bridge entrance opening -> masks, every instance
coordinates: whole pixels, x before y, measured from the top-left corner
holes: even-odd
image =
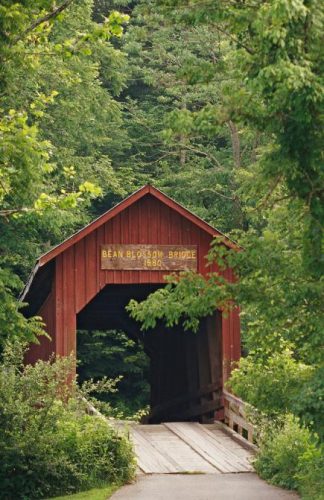
[[[156,423],[172,421],[193,421],[206,422],[214,420],[215,413],[220,407],[221,375],[221,317],[217,311],[213,316],[202,319],[198,333],[183,330],[183,325],[178,325],[172,328],[167,328],[161,323],[151,330],[145,332],[141,331],[139,324],[131,319],[125,308],[132,297],[138,301],[143,300],[162,285],[144,284],[133,284],[131,285],[108,285],[82,310],[77,314],[77,330],[98,331],[113,330],[117,332],[125,332],[129,338],[138,344],[138,350],[143,349],[149,359],[149,369],[147,373],[150,390],[149,398],[150,412],[146,420],[150,423]],[[115,375],[108,364],[105,368],[105,374],[110,377]],[[123,380],[123,385],[127,385],[127,380]],[[82,340],[82,333],[77,335]],[[146,376],[145,369],[142,377]],[[93,359],[94,365],[97,360]],[[101,364],[103,359],[101,355]]]

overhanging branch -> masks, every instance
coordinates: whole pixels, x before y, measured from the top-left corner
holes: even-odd
[[[65,0],[61,5],[55,8],[54,9],[43,16],[37,19],[29,26],[19,35],[14,39],[12,45],[16,44],[16,43],[22,39],[31,32],[35,30],[37,27],[46,22],[56,17],[68,7],[72,4],[74,0]]]

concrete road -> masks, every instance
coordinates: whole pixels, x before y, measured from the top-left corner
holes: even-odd
[[[295,500],[300,497],[294,493],[269,485],[258,477],[255,473],[241,473],[237,474],[210,474],[194,475],[162,474],[144,475],[138,476],[136,483],[122,487],[119,491],[112,495],[111,500],[285,500]]]

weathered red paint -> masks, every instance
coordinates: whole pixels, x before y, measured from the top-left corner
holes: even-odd
[[[136,270],[100,270],[100,245],[111,243],[120,244],[196,245],[198,249],[198,271],[204,275],[218,269],[215,264],[211,267],[206,266],[206,256],[213,237],[221,235],[221,233],[152,186],[144,187],[49,252],[40,257],[37,268],[22,297],[28,303],[31,293],[37,296],[37,276],[51,262],[55,261],[55,269],[49,293],[36,314],[42,316],[52,340],[42,339],[40,345],[32,345],[27,355],[27,362],[33,362],[40,358],[47,359],[52,353],[63,356],[76,351],[76,315],[107,285],[112,284],[165,283],[166,271]],[[228,317],[222,317],[223,379],[227,380],[232,362],[240,358],[240,333],[239,312],[237,308],[229,313]],[[224,244],[231,248],[238,248],[236,244],[224,237]],[[232,271],[228,268],[224,273],[228,280],[234,280]]]

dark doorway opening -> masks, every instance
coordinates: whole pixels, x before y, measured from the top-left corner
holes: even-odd
[[[135,341],[122,331],[116,330],[90,330],[77,330],[77,349],[78,355],[77,366],[78,382],[82,384],[92,379],[96,382],[101,382],[106,376],[111,382],[115,380],[116,384],[108,384],[108,389],[91,393],[96,398],[95,406],[107,416],[123,420],[127,419],[136,420],[142,419],[150,409],[150,391],[149,374],[150,360],[145,352],[143,343]]]
[[[135,285],[108,285],[77,315],[77,330],[100,331],[112,330],[125,332],[131,339],[142,345],[150,360],[149,376],[150,394],[150,414],[148,419],[149,423],[156,423],[170,421],[196,421],[203,422],[214,421],[215,411],[221,407],[220,396],[222,384],[221,376],[222,370],[221,351],[221,315],[218,311],[202,320],[197,333],[185,331],[181,324],[171,328],[167,328],[162,324],[157,325],[152,331],[142,332],[139,324],[130,318],[125,308],[132,298],[141,301],[162,285],[137,284]],[[106,373],[109,375],[109,366]]]

